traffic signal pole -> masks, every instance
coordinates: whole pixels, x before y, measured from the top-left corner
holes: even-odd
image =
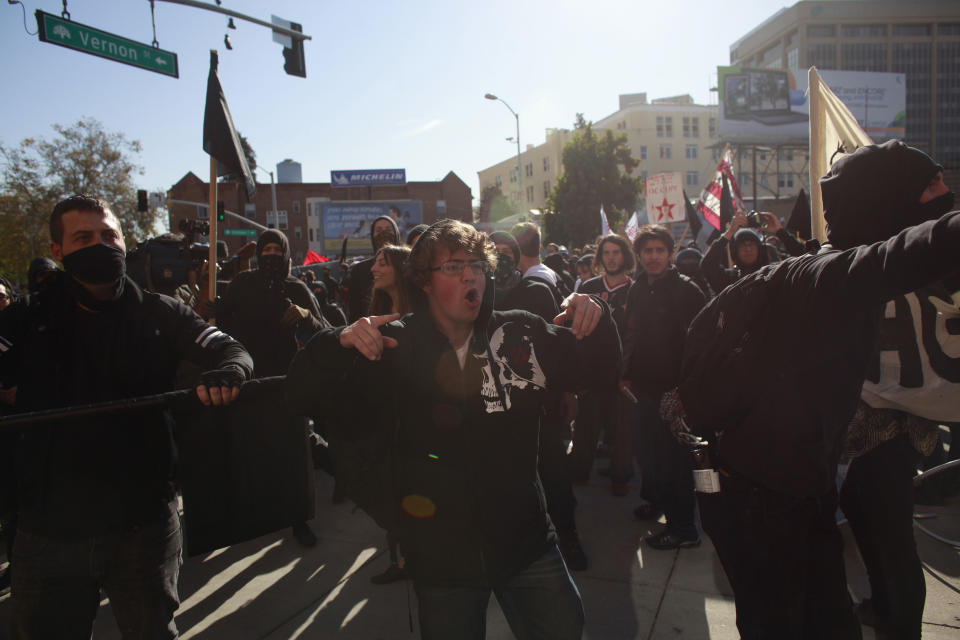
[[[312,37],[301,32],[254,18],[229,9],[193,0],[160,0],[158,1],[182,5],[214,12],[233,17],[266,27],[274,31],[293,38],[301,40],[312,40]]]

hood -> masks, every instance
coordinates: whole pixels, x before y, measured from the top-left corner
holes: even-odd
[[[34,281],[36,276],[41,273],[58,271],[59,269],[57,265],[51,258],[39,257],[31,261],[28,271],[28,286],[29,290],[33,291],[35,287]]]
[[[263,250],[266,245],[270,243],[276,243],[280,244],[283,250],[283,258],[286,265],[286,275],[289,275],[290,265],[290,252],[289,241],[284,233],[276,229],[268,229],[261,234],[257,242],[256,255],[259,261]]]
[[[895,139],[880,145],[864,146],[836,161],[825,176],[820,179],[825,220],[827,225],[827,238],[834,247],[842,249],[886,240],[902,230],[931,218],[934,213],[928,208],[921,208],[918,201],[931,180],[942,168],[923,152]]]
[[[373,231],[378,221],[387,220],[393,227],[396,239],[392,244],[397,244],[401,242],[399,230],[398,226],[395,220],[389,216],[379,216],[371,223],[370,230],[371,244],[375,251],[376,247],[374,241]]]
[[[740,228],[734,235],[731,245],[731,258],[736,265],[744,274],[751,273],[765,266],[769,263],[769,257],[763,243],[762,235],[753,228]],[[754,241],[758,246],[758,257],[756,262],[752,266],[748,267],[742,264],[737,257],[737,247],[745,241]]]

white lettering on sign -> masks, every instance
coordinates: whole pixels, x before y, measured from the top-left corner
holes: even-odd
[[[134,62],[138,61],[138,52],[134,48],[121,45],[111,41],[107,41],[97,37],[93,37],[81,30],[78,33],[83,45],[88,46],[92,49],[108,53],[115,56],[119,56]]]

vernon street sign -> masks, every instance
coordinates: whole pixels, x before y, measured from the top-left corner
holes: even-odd
[[[159,49],[150,45],[131,40],[37,10],[36,15],[40,41],[50,43],[173,77],[178,78],[178,61],[175,53]]]
[[[224,234],[227,236],[247,236],[247,237],[259,235],[260,232],[256,229],[236,228],[224,229]]]

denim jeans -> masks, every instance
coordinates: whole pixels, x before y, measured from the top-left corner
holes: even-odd
[[[35,535],[22,529],[18,531],[15,545],[16,567],[12,576],[11,609],[11,636],[17,640],[57,638],[85,640],[89,638],[100,601],[100,588],[104,590],[110,599],[114,615],[124,639],[168,639],[178,637],[173,615],[179,605],[177,582],[181,561],[181,530],[175,503],[170,503],[168,518],[128,531],[117,532],[91,538],[61,539]]]
[[[496,597],[517,640],[578,640],[582,635],[584,616],[580,594],[569,573],[557,547],[553,546],[550,550],[522,571],[501,584],[491,587],[450,587],[413,584],[418,598],[419,620],[422,640],[484,640],[486,628],[486,611],[491,591]]]

